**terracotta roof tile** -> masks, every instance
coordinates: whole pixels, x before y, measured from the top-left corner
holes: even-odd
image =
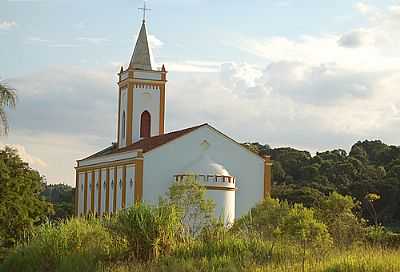
[[[142,139],[130,145],[123,148],[117,148],[117,146],[112,146],[108,147],[103,150],[88,157],[82,160],[95,158],[107,155],[112,154],[129,151],[141,150],[145,153],[174,140],[199,128],[208,124],[207,123],[200,125],[192,127],[177,131],[175,131],[165,134]]]

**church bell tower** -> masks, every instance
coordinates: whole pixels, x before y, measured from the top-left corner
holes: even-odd
[[[129,66],[125,70],[122,66],[119,75],[119,88],[118,133],[117,137],[118,147],[121,148],[128,146],[144,138],[151,137],[164,134],[165,108],[165,94],[166,78],[167,72],[164,65],[159,69],[153,69],[151,61],[150,50],[148,42],[147,32],[145,18],[143,18],[141,27]],[[146,6],[142,11],[146,12]]]

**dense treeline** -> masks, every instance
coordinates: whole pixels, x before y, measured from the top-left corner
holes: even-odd
[[[360,201],[362,215],[371,223],[376,221],[387,226],[400,226],[400,147],[387,145],[379,141],[365,141],[354,144],[349,153],[340,149],[317,153],[313,156],[307,151],[302,151],[291,148],[271,148],[267,145],[256,143],[245,145],[262,155],[270,155],[274,161],[273,168],[273,196],[293,202],[300,202],[309,207],[318,205],[322,196],[334,191],[344,195],[349,195]],[[374,193],[378,198],[371,204],[366,195]]]
[[[49,219],[52,220],[57,220],[64,219],[68,218],[72,216],[74,211],[74,191],[75,189],[68,185],[62,184],[51,184],[49,185],[45,185],[43,192],[41,194],[42,197],[53,205],[54,213],[50,214]]]

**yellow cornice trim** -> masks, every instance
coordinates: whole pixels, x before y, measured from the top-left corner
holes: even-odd
[[[205,188],[208,190],[215,190],[230,191],[237,191],[237,189],[236,188],[232,188],[220,186],[210,186],[206,185]]]
[[[128,78],[123,80],[119,82],[118,83],[118,84],[121,89],[127,85],[128,83],[132,83],[149,84],[149,85],[151,84],[159,86],[164,85],[168,81],[166,80],[159,80],[136,78]]]
[[[104,163],[100,163],[87,166],[75,167],[76,170],[80,172],[90,171],[91,170],[95,169],[111,167],[116,166],[122,166],[126,164],[135,164],[135,163],[140,157],[137,158],[125,160],[121,160],[110,162]]]

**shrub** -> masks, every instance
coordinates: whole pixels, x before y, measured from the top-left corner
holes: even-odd
[[[4,262],[0,267],[0,271],[65,271],[73,266],[73,270],[83,270],[88,271],[87,268],[96,268],[97,263],[101,261],[106,261],[124,247],[124,243],[119,239],[114,238],[101,223],[98,219],[93,218],[89,219],[72,219],[58,224],[48,223],[44,224],[37,229],[29,241],[18,246],[11,255],[6,258]]]
[[[388,230],[381,226],[372,226],[368,228],[367,239],[368,242],[375,246],[387,247],[396,248],[400,248],[400,234]]]
[[[167,199],[162,200],[167,204],[174,205],[181,215],[181,221],[184,227],[185,233],[187,235],[193,237],[199,234],[203,228],[210,226],[214,219],[214,211],[215,205],[213,201],[206,198],[206,188],[199,182],[194,177],[187,177],[181,180],[175,182],[171,185],[167,194]]]
[[[320,207],[317,211],[318,218],[327,225],[329,232],[336,246],[348,246],[357,241],[361,241],[365,234],[364,222],[353,212],[359,207],[359,203],[355,202],[351,196],[344,196],[334,192],[321,201]]]
[[[281,240],[296,242],[303,244],[306,243],[321,246],[331,245],[331,240],[326,225],[317,220],[313,209],[307,208],[300,204],[289,205],[287,201],[282,201],[270,198],[266,198],[263,202],[254,208],[246,215],[237,221],[234,229],[237,233],[243,232],[247,235],[257,234],[264,239],[275,242]]]
[[[144,204],[139,204],[119,212],[116,216],[111,219],[110,229],[117,235],[126,239],[129,251],[132,252],[135,258],[144,261],[170,253],[174,248],[178,242],[183,231],[179,215],[175,207],[171,205],[161,205],[158,207],[154,207]]]

